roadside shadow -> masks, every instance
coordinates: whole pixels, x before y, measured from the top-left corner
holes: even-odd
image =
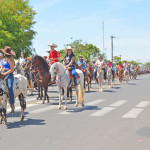
[[[7,118],[17,118],[18,117],[19,119],[21,112],[20,111],[16,111],[14,114],[10,113],[7,113]],[[29,113],[28,112],[24,112],[24,116],[28,115]]]
[[[102,109],[97,106],[89,106],[87,105],[83,107],[77,107],[72,109],[68,109],[67,112],[74,113],[83,112],[81,111],[90,110],[100,110]]]
[[[108,90],[103,90],[103,92],[108,92],[112,93],[116,91]]]
[[[91,93],[96,92],[98,91],[93,90],[91,91],[84,91],[84,93]]]
[[[113,89],[120,89],[122,87],[113,87]]]
[[[20,121],[14,122],[10,122],[12,123],[8,122],[6,125],[6,128],[9,129],[19,128],[31,125],[35,125],[33,126],[37,125],[37,126],[41,125],[45,125],[45,123],[46,125],[45,120],[33,119],[27,118],[29,119],[25,119],[25,120],[21,122]]]
[[[144,127],[140,129],[136,132],[136,133],[142,136],[146,137],[150,137],[150,127]]]
[[[137,85],[134,83],[127,83],[130,85]]]

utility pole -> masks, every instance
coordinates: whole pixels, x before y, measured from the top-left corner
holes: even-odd
[[[110,35],[111,41],[111,60],[113,63],[113,38],[117,38],[112,35],[111,37]]]
[[[103,54],[104,52],[104,21],[102,19],[102,25],[103,37]]]

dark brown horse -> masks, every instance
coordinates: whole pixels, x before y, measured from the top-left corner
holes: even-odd
[[[41,91],[43,86],[44,92],[44,100],[41,102],[44,104],[46,99],[47,99],[47,103],[49,103],[49,97],[47,93],[48,89],[48,85],[50,80],[49,67],[47,63],[43,58],[43,57],[36,55],[32,58],[32,67],[34,67],[35,73],[34,72],[35,76],[35,80],[37,84],[38,88],[38,95],[37,99],[41,98],[40,97],[40,89]],[[42,91],[41,92],[42,94]]]

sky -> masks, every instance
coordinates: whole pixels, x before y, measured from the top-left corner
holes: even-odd
[[[138,61],[144,63],[150,61],[150,11],[149,7],[150,5],[150,0],[29,0],[29,3],[37,13],[35,17],[36,24],[34,26],[34,30],[38,32],[33,41],[33,45],[38,55],[48,55],[47,50],[49,50],[48,44],[54,43],[58,46],[56,50],[60,50],[63,49],[65,44],[69,44],[75,40],[81,39],[85,42],[95,45],[103,52],[106,52],[107,58],[110,59],[111,55],[111,41],[110,36],[112,35],[117,38],[113,38],[114,50],[114,56],[121,56],[122,60],[133,60]],[[104,51],[103,50],[103,36],[102,21],[104,21]]]

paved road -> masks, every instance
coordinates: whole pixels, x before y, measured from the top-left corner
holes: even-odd
[[[48,93],[51,98],[51,103],[42,105],[40,102],[35,100],[36,95],[32,96],[28,96],[27,101],[28,101],[27,108],[25,113],[26,117],[24,122],[19,122],[19,108],[16,101],[16,112],[13,117],[8,113],[8,122],[6,126],[0,125],[0,149],[5,150],[13,149],[18,150],[27,150],[32,149],[39,150],[43,149],[44,150],[149,150],[150,148],[150,92],[149,88],[150,84],[150,75],[145,75],[138,77],[136,81],[132,81],[127,85],[123,84],[121,85],[117,84],[110,90],[106,85],[103,93],[98,92],[98,86],[93,85],[94,88],[89,92],[85,92],[85,107],[74,108],[75,96],[73,102],[68,103],[68,111],[61,110],[57,110],[58,100],[57,94],[55,86],[48,89],[52,91]]]

